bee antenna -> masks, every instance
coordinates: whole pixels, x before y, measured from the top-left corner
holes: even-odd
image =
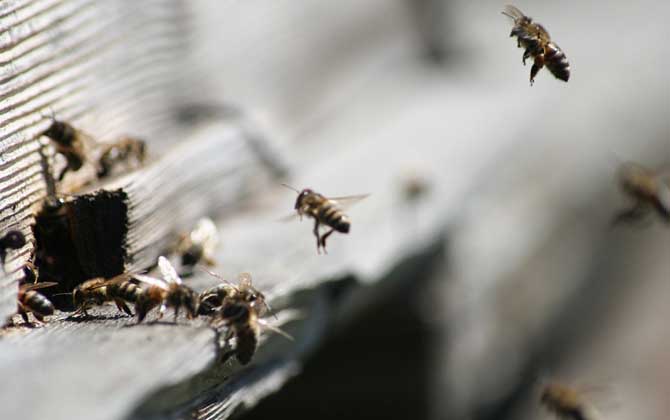
[[[69,293],[59,293],[51,295],[52,297],[55,296],[70,295],[72,295],[72,292],[67,292]]]
[[[293,187],[287,184],[283,183],[280,184],[280,185],[293,191],[299,194],[300,194],[300,191]]]
[[[220,280],[228,284],[230,284],[232,285],[233,283],[225,279],[221,275],[214,272],[204,267],[200,266],[198,266],[199,269]]]

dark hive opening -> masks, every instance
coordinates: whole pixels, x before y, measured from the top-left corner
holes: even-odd
[[[127,195],[121,190],[115,191],[101,191],[71,198],[48,200],[41,212],[37,215],[34,230],[36,245],[35,264],[39,272],[39,281],[56,281],[58,286],[44,290],[44,294],[51,296],[54,304],[61,309],[72,309],[72,297],[62,293],[68,293],[84,281],[96,277],[112,277],[123,272],[126,258],[125,241],[128,223],[126,199]]]

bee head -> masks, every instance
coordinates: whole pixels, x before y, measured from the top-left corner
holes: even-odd
[[[296,210],[300,209],[303,205],[306,198],[314,193],[313,190],[309,189],[310,188],[306,188],[301,191],[300,191],[296,200],[295,206],[295,210]]]
[[[53,119],[51,124],[47,130],[45,130],[43,134],[51,139],[56,142],[65,146],[71,146],[75,138],[74,133],[74,129],[69,124],[59,120]]]
[[[78,287],[74,289],[72,293],[73,303],[74,308],[77,309],[83,306],[85,300],[84,298],[84,294],[80,288],[81,287]]]
[[[8,231],[1,241],[6,248],[16,249],[20,248],[24,246],[26,242],[25,236],[21,232],[17,230]]]

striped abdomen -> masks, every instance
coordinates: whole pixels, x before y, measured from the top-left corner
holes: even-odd
[[[326,202],[319,209],[317,215],[320,222],[323,223],[339,232],[348,233],[350,229],[350,222],[347,216],[334,204]]]
[[[235,354],[240,364],[245,365],[250,362],[256,350],[258,343],[258,335],[256,330],[250,326],[238,328],[236,334],[236,343]]]
[[[136,284],[130,281],[126,281],[116,285],[110,285],[106,286],[108,289],[108,293],[111,298],[119,298],[125,301],[132,303],[136,303],[138,298],[142,292],[142,289]]]
[[[561,49],[553,42],[550,42],[546,45],[545,50],[544,59],[545,65],[556,78],[567,82],[570,75],[570,67],[567,58]]]

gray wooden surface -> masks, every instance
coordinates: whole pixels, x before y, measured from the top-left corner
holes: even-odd
[[[526,72],[497,3],[451,2],[445,68],[424,61],[422,36],[407,2],[255,2],[189,1],[107,2],[8,2],[2,18],[3,92],[0,114],[0,210],[3,230],[18,225],[27,233],[33,210],[45,192],[37,161],[37,134],[45,128],[50,109],[106,141],[124,132],[147,138],[152,164],[143,172],[113,182],[125,186],[137,202],[129,238],[139,266],[149,264],[167,240],[173,221],[179,229],[203,214],[215,213],[221,236],[216,270],[229,277],[248,270],[277,310],[280,324],[296,337],[295,343],[271,335],[250,367],[216,363],[215,333],[202,322],[156,323],[136,327],[110,307],[101,308],[90,322],[72,322],[59,312],[45,328],[4,330],[0,339],[0,371],[5,379],[0,384],[0,417],[51,418],[226,418],[241,406],[250,407],[300,371],[302,358],[320,344],[334,323],[334,315],[360,297],[361,303],[378,297],[395,265],[449,237],[450,251],[433,311],[446,335],[436,366],[436,418],[469,416],[511,391],[529,353],[526,343],[545,339],[546,328],[586,278],[584,265],[611,236],[606,232],[611,210],[623,202],[611,182],[617,155],[655,165],[669,157],[667,60],[666,27],[640,10],[664,9],[652,0],[638,5],[622,1],[604,11],[593,1],[580,10],[545,1],[534,15],[551,29],[573,64],[574,78],[565,86],[543,72],[530,90]],[[268,170],[249,140],[248,130],[270,133],[269,143],[288,157],[292,185],[312,187],[328,195],[373,194],[351,209],[352,234],[331,236],[328,256],[316,256],[310,222],[276,223],[293,208],[294,193],[256,175]],[[208,119],[194,126],[178,122],[185,104],[222,103],[240,107],[248,121]],[[14,311],[16,270],[31,251],[28,246],[10,259],[0,286],[0,316]],[[401,186],[413,173],[428,180],[429,192],[414,203],[407,200]],[[515,293],[550,272],[555,288],[537,287],[526,295]],[[204,163],[197,157],[221,143],[223,155]],[[327,290],[338,283],[352,291],[336,301]],[[198,290],[214,281],[202,273],[189,281]],[[549,263],[525,272],[537,254]],[[632,22],[626,42],[611,40]],[[229,170],[231,176],[190,183]],[[502,353],[509,369],[498,372]],[[653,41],[655,48],[637,48]]]

